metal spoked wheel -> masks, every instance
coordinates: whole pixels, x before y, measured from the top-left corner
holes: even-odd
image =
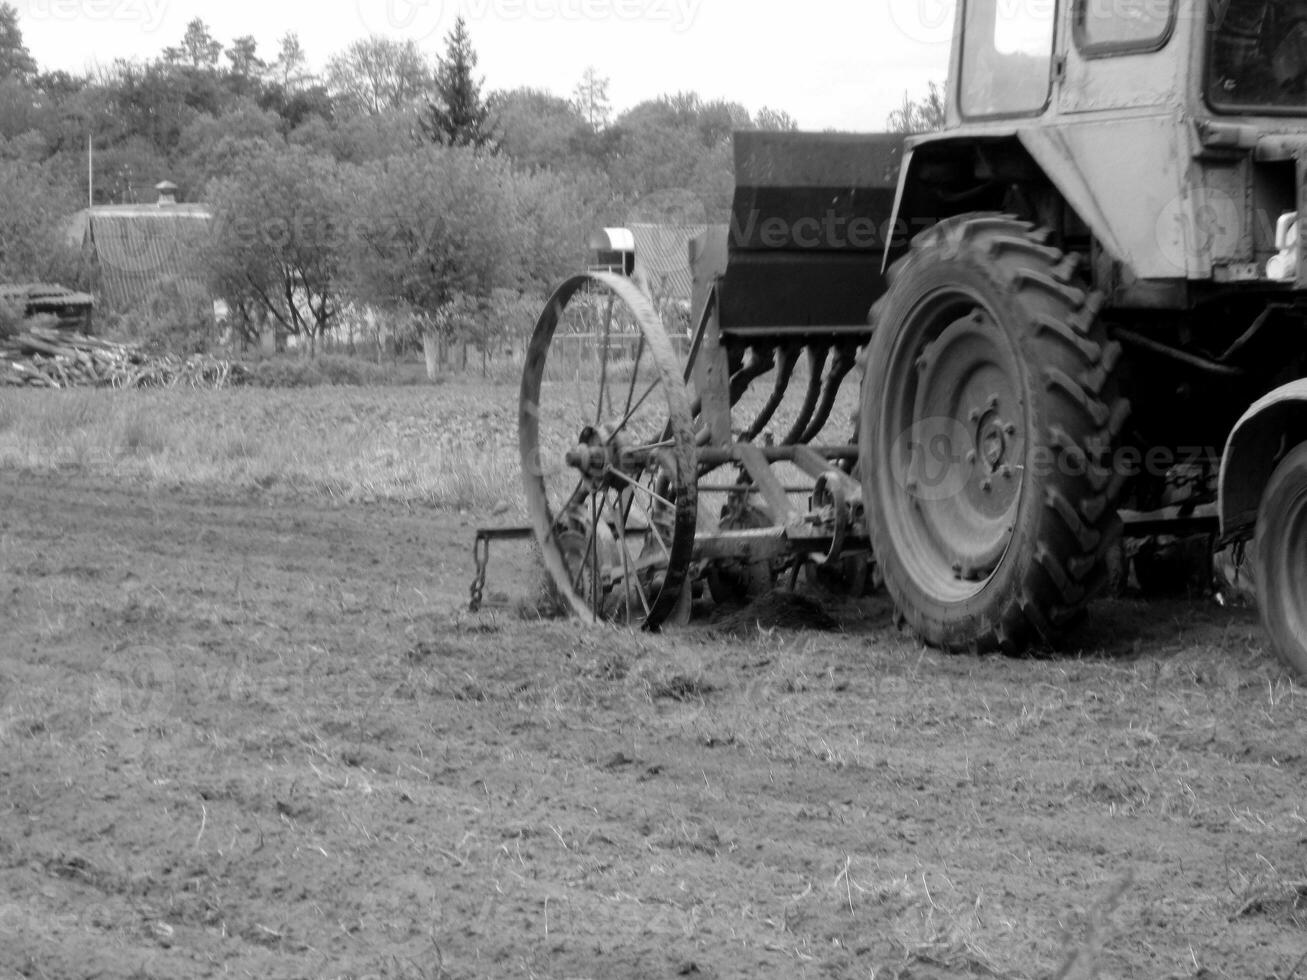
[[[535,327],[522,380],[519,431],[524,483],[531,521],[546,569],[560,597],[581,620],[659,627],[678,609],[691,562],[697,513],[695,428],[682,372],[662,323],[644,295],[627,279],[597,272],[569,279],[552,296]]]

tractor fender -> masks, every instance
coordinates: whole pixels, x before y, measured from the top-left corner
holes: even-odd
[[[921,192],[921,169],[930,162],[970,152],[1023,160],[1049,183],[1086,225],[1107,256],[1132,270],[1132,275],[1147,278],[1166,278],[1186,275],[1184,238],[1169,239],[1180,234],[1185,222],[1165,219],[1167,202],[1179,207],[1181,181],[1173,131],[1150,117],[1130,121],[1137,132],[1117,156],[1087,153],[1085,143],[1103,144],[1102,134],[1091,128],[1052,124],[1036,126],[984,125],[960,132],[955,130],[910,137],[906,143],[890,227],[921,232],[925,224],[954,216],[966,208],[942,206]],[[1151,189],[1102,197],[1095,188],[1112,185],[1141,156],[1158,161],[1160,195]],[[888,266],[906,242],[887,242],[882,270]]]
[[[1307,378],[1283,385],[1259,400],[1244,414],[1231,433],[1223,456],[1219,481],[1219,508],[1223,536],[1244,536],[1255,527],[1262,494],[1280,460],[1289,451],[1307,439]]]

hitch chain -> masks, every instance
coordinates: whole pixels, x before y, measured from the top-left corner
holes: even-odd
[[[474,557],[476,572],[470,588],[470,598],[469,611],[474,614],[480,611],[483,601],[483,595],[489,558],[489,539],[478,533],[474,546]]]
[[[502,528],[498,529],[482,529],[477,531],[474,547],[475,574],[470,587],[470,596],[469,611],[474,614],[480,612],[484,602],[484,595],[491,542],[495,540],[522,540],[532,538],[535,534],[531,528]]]

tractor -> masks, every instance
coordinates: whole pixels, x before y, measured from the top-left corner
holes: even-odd
[[[558,596],[579,618],[655,628],[684,618],[705,601],[733,602],[797,578],[856,595],[884,587],[902,624],[943,650],[1019,652],[1069,630],[1104,586],[1122,539],[1207,534],[1215,545],[1244,551],[1273,647],[1292,669],[1307,675],[1307,258],[1299,247],[1299,214],[1307,210],[1307,5],[1285,0],[1061,0],[1045,3],[957,0],[944,128],[924,135],[742,132],[735,135],[736,184],[729,227],[710,230],[690,244],[695,293],[688,338],[667,329],[649,294],[619,270],[577,275],[551,297],[530,341],[521,389],[519,438],[531,530]],[[588,361],[563,339],[572,334],[593,338]],[[482,576],[490,541],[503,532],[482,532],[477,547]]]

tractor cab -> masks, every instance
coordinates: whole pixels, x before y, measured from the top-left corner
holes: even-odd
[[[1053,3],[1014,5],[1001,0],[963,0],[953,65],[955,122],[1036,116],[1048,110],[1077,111],[1146,103],[1151,97],[1185,95],[1216,113],[1238,115],[1307,115],[1307,7],[1295,0],[1216,0],[1210,3],[1187,0],[1072,0],[1064,6]],[[1192,83],[1163,91],[1158,82],[1183,72]],[[1115,98],[1085,100],[1110,87],[1116,90]]]

